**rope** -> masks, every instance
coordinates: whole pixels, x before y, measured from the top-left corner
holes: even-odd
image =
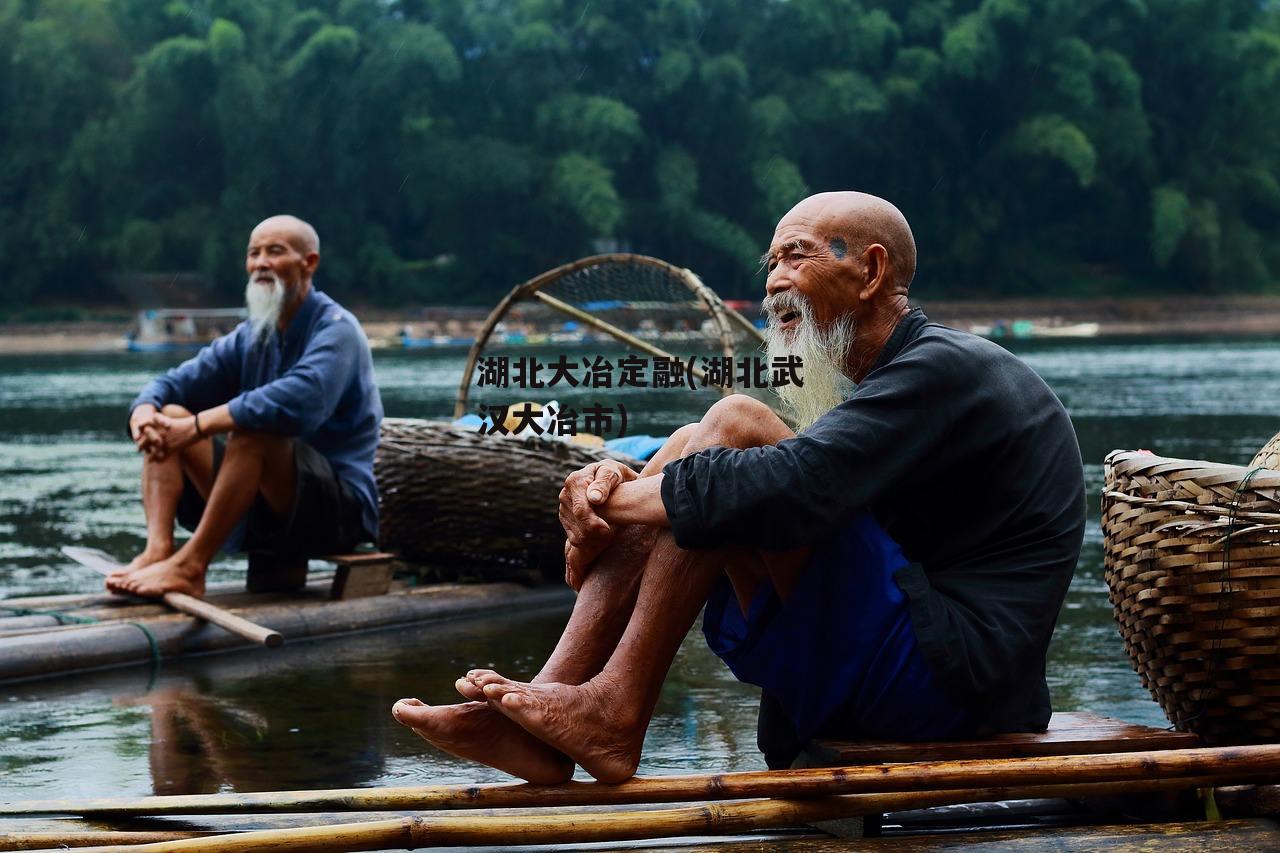
[[[0,605],[0,609],[16,616],[46,616],[54,618],[59,625],[76,624],[88,625],[93,624],[107,624],[101,620],[64,611],[54,610],[46,610]],[[151,658],[151,665],[156,666],[160,665],[161,657],[158,640],[150,628],[141,622],[130,621],[118,623],[134,626],[139,629],[147,639]]]

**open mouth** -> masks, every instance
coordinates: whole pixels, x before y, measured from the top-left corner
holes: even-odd
[[[797,311],[788,311],[779,316],[779,325],[782,327],[789,327],[799,321],[801,314]]]

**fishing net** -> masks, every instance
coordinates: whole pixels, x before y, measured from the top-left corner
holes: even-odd
[[[612,254],[589,257],[558,267],[515,287],[490,314],[472,346],[459,387],[453,416],[461,417],[484,392],[476,380],[476,366],[486,357],[526,350],[530,344],[554,344],[567,351],[576,346],[609,345],[649,359],[679,358],[695,382],[723,394],[734,389],[707,379],[700,355],[711,353],[730,359],[758,356],[763,337],[750,321],[726,304],[691,271],[645,255]]]

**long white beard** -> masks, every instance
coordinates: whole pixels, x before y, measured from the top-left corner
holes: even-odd
[[[287,293],[283,282],[277,274],[271,273],[271,284],[255,282],[256,275],[250,277],[245,289],[245,302],[248,312],[254,341],[260,341],[266,338],[277,326],[284,307]]]
[[[824,330],[813,321],[810,303],[802,294],[787,290],[766,298],[762,306],[768,317],[768,326],[765,332],[765,351],[771,363],[775,357],[793,355],[800,357],[802,367],[798,372],[804,386],[785,385],[774,388],[786,413],[795,421],[797,432],[803,431],[846,399],[852,392],[854,384],[844,372],[846,360],[857,329],[852,315],[846,315]],[[796,326],[786,331],[779,328],[779,318],[792,311],[799,311],[800,319]]]

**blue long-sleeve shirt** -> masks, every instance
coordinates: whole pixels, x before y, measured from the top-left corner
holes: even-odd
[[[378,537],[377,493],[373,467],[383,409],[375,381],[369,344],[355,316],[313,287],[282,335],[273,332],[263,343],[255,341],[248,321],[204,348],[194,357],[151,381],[131,404],[130,411],[145,402],[158,406],[174,403],[196,412],[227,403],[237,428],[284,434],[306,442],[327,458],[337,477],[361,503],[364,532],[371,541]]]

